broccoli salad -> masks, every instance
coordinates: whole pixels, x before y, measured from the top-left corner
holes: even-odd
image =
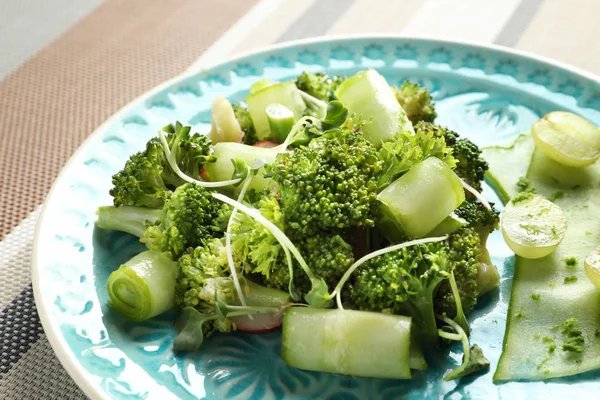
[[[549,179],[528,176],[528,165],[516,166],[504,173],[498,165],[503,158],[517,156],[528,162],[542,153],[577,166],[589,165],[600,156],[597,128],[573,114],[546,120],[546,124],[511,145],[484,150],[450,129],[435,124],[436,110],[429,91],[408,80],[399,87],[392,86],[375,70],[369,69],[348,77],[305,72],[292,81],[278,82],[264,79],[251,86],[244,103],[232,104],[221,96],[214,100],[211,112],[212,131],[200,134],[177,122],[164,127],[112,177],[114,205],[98,208],[96,227],[134,234],[148,248],[112,272],[107,283],[110,306],[129,320],[142,321],[173,309],[177,310],[175,352],[200,350],[205,338],[217,332],[263,332],[282,328],[281,357],[291,367],[363,377],[409,379],[415,370],[427,370],[427,353],[444,350],[450,342],[460,342],[464,349],[463,361],[443,379],[455,380],[490,367],[479,345],[469,342],[469,317],[479,297],[499,286],[501,280],[486,248],[487,235],[500,227],[509,246],[523,261],[549,257],[562,241],[569,218],[537,181]],[[501,225],[498,211],[480,193],[486,175],[508,205]],[[585,133],[573,135],[588,145],[556,146],[559,137],[574,126]],[[585,263],[588,275],[600,283],[598,250]],[[568,336],[577,328],[577,319],[572,319]],[[576,339],[569,348],[581,347],[584,339]],[[518,329],[518,315],[508,329]],[[528,279],[526,291],[536,291]],[[518,314],[512,300],[510,314]],[[590,143],[599,149],[593,154]]]

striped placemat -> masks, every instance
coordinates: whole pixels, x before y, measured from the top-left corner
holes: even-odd
[[[30,274],[33,233],[40,206],[58,172],[84,139],[102,122],[134,98],[163,81],[188,69],[193,70],[239,53],[244,53],[270,44],[320,35],[340,35],[378,32],[437,37],[503,45],[551,57],[600,74],[600,28],[596,22],[600,9],[600,1],[594,0],[247,0],[7,0],[0,5],[0,399],[56,399],[85,397],[57,361],[43,333],[33,301]]]

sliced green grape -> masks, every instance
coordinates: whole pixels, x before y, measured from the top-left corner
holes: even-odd
[[[567,112],[561,111],[557,111],[548,114],[533,124],[532,131],[534,140],[538,148],[544,152],[547,156],[564,165],[572,167],[583,167],[593,164],[600,156],[600,129],[586,119],[577,115]]]
[[[584,264],[586,273],[591,282],[597,287],[600,288],[600,247],[595,248],[586,258]]]
[[[564,238],[567,225],[562,209],[539,194],[519,201],[512,201],[507,204],[502,215],[501,227],[504,238],[509,247],[520,257],[531,259],[541,258],[552,253]]]

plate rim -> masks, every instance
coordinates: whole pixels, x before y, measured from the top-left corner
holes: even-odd
[[[331,42],[338,42],[360,40],[371,40],[396,39],[420,41],[430,41],[445,45],[455,45],[471,47],[483,50],[490,50],[541,62],[580,76],[600,84],[600,76],[570,64],[530,52],[494,44],[490,44],[474,41],[448,39],[427,35],[411,35],[380,33],[368,33],[364,34],[326,35],[289,41],[265,46],[216,61],[209,61],[204,65],[192,70],[187,70],[161,83],[133,99],[114,113],[94,130],[81,144],[69,158],[58,174],[45,198],[35,226],[32,254],[31,269],[32,287],[36,308],[45,334],[55,354],[64,368],[80,389],[91,399],[110,399],[110,397],[88,378],[88,372],[82,368],[74,354],[70,351],[57,323],[53,318],[48,305],[42,301],[42,294],[39,284],[40,272],[38,258],[38,244],[41,227],[44,222],[46,210],[50,198],[52,198],[57,185],[88,143],[123,114],[145,99],[186,78],[216,68],[221,65],[270,52],[299,46]]]

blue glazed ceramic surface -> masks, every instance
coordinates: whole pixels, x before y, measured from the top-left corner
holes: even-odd
[[[441,377],[461,360],[460,348],[452,347],[447,355],[432,357],[428,374],[417,373],[411,382],[353,378],[287,368],[279,356],[280,341],[278,332],[260,335],[235,334],[211,336],[200,352],[176,356],[171,348],[174,315],[168,314],[143,323],[129,323],[107,307],[105,283],[109,273],[144,247],[129,235],[94,229],[95,207],[110,204],[111,175],[120,169],[129,155],[141,149],[158,128],[177,119],[204,133],[210,129],[210,104],[218,93],[235,102],[244,99],[251,84],[264,77],[277,80],[293,78],[306,69],[348,76],[369,66],[378,69],[393,85],[412,78],[429,88],[436,99],[439,121],[484,146],[504,141],[528,128],[538,117],[557,109],[578,113],[600,125],[600,84],[597,78],[543,60],[491,48],[431,40],[385,37],[366,37],[298,42],[239,58],[190,76],[180,77],[144,95],[106,122],[80,149],[61,174],[46,203],[37,231],[33,271],[36,300],[46,333],[67,370],[90,397],[123,399],[138,398],[274,399],[279,398],[311,399],[476,398],[496,399],[573,398],[597,398],[600,388],[600,371],[548,382],[512,382],[494,386],[491,379],[500,354],[512,275],[512,255],[496,232],[488,243],[502,277],[501,289],[484,297],[471,317],[473,342],[480,345],[492,364],[491,372],[459,382],[443,382]],[[498,200],[488,187],[485,194],[491,201]]]

